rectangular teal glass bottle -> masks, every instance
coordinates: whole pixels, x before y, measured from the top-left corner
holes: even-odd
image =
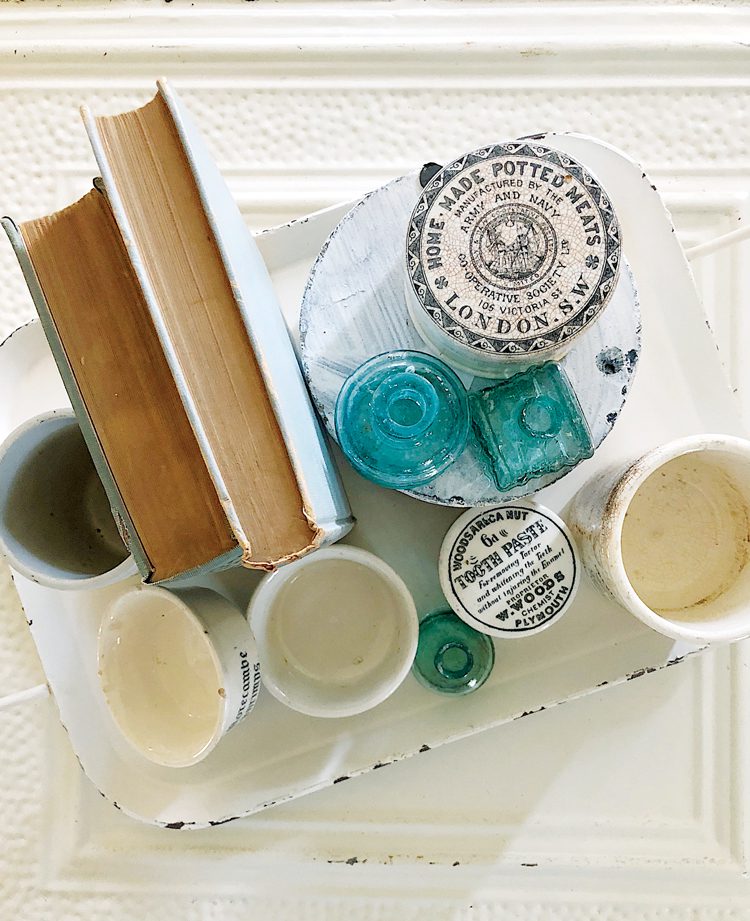
[[[563,369],[556,362],[547,362],[514,375],[489,388],[468,394],[472,423],[478,441],[487,459],[490,475],[500,490],[507,491],[539,477],[573,466],[594,453],[590,432],[577,398]]]

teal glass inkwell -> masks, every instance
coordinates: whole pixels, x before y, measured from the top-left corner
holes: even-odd
[[[492,671],[495,659],[494,645],[490,637],[473,629],[450,610],[438,610],[423,618],[420,622],[418,644],[412,672],[419,682],[430,689],[443,693],[459,695],[470,693],[482,686]]]
[[[338,442],[345,455],[359,473],[379,485],[397,489],[408,489],[424,485],[442,473],[464,450],[469,432],[469,413],[465,389],[456,374],[440,360],[424,353],[412,351],[394,351],[376,356],[363,364],[345,381],[337,400],[335,411],[335,424]]]
[[[499,490],[507,491],[536,478],[576,465],[580,461],[593,455],[593,444],[588,426],[575,393],[563,369],[556,362],[548,362],[516,374],[486,389],[468,394],[473,428],[487,461],[488,471]]]

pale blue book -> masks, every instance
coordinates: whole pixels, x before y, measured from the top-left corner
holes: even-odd
[[[115,116],[95,118],[84,108],[83,117],[102,176],[94,191],[62,212],[17,226],[11,219],[3,219],[122,534],[146,582],[161,582],[237,564],[269,570],[343,537],[353,524],[349,506],[312,405],[264,262],[225,183],[184,106],[163,81],[155,98],[142,108]]]

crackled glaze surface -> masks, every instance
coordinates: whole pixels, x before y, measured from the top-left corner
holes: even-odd
[[[556,354],[595,321],[613,295],[620,267],[620,232],[612,204],[596,178],[575,159],[541,143],[523,140],[492,145],[469,153],[447,165],[428,182],[413,211],[408,226],[406,249],[407,269],[423,318],[417,324],[429,341],[453,340],[466,350],[465,364],[471,364],[471,351],[502,360],[532,354],[539,359]]]

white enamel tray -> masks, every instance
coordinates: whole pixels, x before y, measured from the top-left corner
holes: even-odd
[[[528,639],[498,642],[496,667],[488,683],[477,693],[454,701],[429,692],[409,677],[391,699],[365,715],[339,720],[313,719],[296,714],[263,693],[253,714],[228,735],[202,764],[173,771],[148,764],[121,742],[98,690],[95,653],[96,635],[103,605],[121,586],[93,592],[57,592],[14,577],[60,716],[84,771],[101,793],[130,815],[154,824],[183,829],[218,824],[347,779],[417,752],[627,680],[679,660],[690,648],[678,648],[599,595],[585,579],[570,612],[554,627]],[[744,433],[685,259],[665,209],[642,170],[615,150],[583,137],[550,135],[546,140],[588,164],[608,189],[621,220],[625,251],[638,284],[643,322],[643,353],[629,400],[615,428],[595,457],[537,495],[541,502],[562,513],[574,492],[604,465],[636,455],[671,438],[700,431]],[[394,566],[409,585],[421,614],[442,603],[435,564],[442,536],[459,513],[374,487],[340,465],[358,524],[347,541],[370,549]],[[68,403],[39,325],[32,322],[15,333],[0,347],[0,438],[33,414]],[[264,233],[258,238],[296,340],[299,303],[310,268],[327,236],[350,205],[343,205]],[[246,571],[234,571],[205,581],[245,606],[259,577]]]

